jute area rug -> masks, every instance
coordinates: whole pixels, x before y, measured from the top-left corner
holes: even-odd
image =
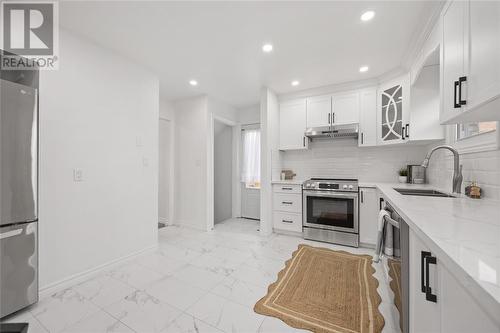
[[[378,282],[373,276],[372,257],[368,255],[357,255],[342,251],[337,251],[300,244],[298,249],[293,254],[291,259],[286,262],[286,266],[278,275],[278,280],[269,286],[267,295],[257,302],[254,309],[257,313],[278,318],[282,320],[290,326],[315,332],[362,333],[371,333],[380,332],[384,326],[384,318],[378,310],[381,299],[377,291]]]
[[[394,294],[394,303],[398,310],[400,314],[400,326],[402,329],[402,318],[401,313],[402,309],[401,298],[401,287],[400,283],[401,279],[401,263],[399,260],[389,259],[388,258],[389,274],[391,278],[390,287]]]

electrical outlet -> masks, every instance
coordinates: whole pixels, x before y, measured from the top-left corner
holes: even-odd
[[[141,136],[137,136],[136,139],[136,147],[143,147],[142,137]]]
[[[83,170],[78,168],[77,168],[73,170],[73,178],[74,182],[82,182],[83,180]]]

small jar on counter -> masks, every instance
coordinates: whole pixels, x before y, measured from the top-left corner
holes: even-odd
[[[480,186],[476,184],[478,183],[474,181],[471,184],[465,188],[465,193],[468,197],[476,199],[480,199],[481,197],[482,192]]]

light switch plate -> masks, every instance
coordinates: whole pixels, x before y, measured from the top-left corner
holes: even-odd
[[[82,182],[83,180],[83,170],[78,168],[74,168],[76,169],[73,169],[73,178],[74,182]]]

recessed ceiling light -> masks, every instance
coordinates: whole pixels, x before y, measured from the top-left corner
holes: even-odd
[[[199,83],[195,80],[190,80],[189,83],[191,86],[197,86],[198,84]]]
[[[369,68],[368,66],[363,66],[359,68],[359,72],[364,73],[362,72],[367,72]]]
[[[295,80],[291,82],[291,85],[293,86],[297,86],[301,83],[297,80]]]
[[[364,21],[369,21],[374,18],[375,14],[375,12],[373,11],[367,11],[361,15],[361,20]]]
[[[273,49],[273,45],[271,44],[264,44],[262,48],[263,52],[268,53],[272,51]]]

